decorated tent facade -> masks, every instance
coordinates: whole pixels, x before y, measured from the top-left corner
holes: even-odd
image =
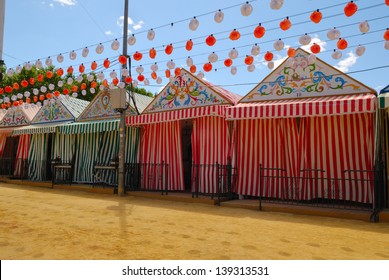
[[[55,151],[62,157],[66,157],[67,162],[73,161],[74,167],[73,181],[84,183],[92,183],[97,180],[109,184],[116,184],[117,180],[117,176],[111,172],[96,175],[95,165],[108,166],[117,158],[119,150],[119,121],[120,113],[113,109],[111,102],[111,93],[108,89],[100,92],[90,103],[85,110],[81,113],[76,122],[65,126],[58,127],[58,132],[62,140],[56,142]],[[126,151],[125,160],[127,163],[136,161],[138,154],[138,144],[139,132],[137,128],[126,128]],[[135,106],[134,102],[127,92],[127,100],[130,104],[126,114],[135,114],[137,109],[141,112],[153,98],[135,93],[134,92]]]
[[[231,150],[231,129],[225,120],[225,108],[236,104],[238,97],[230,92],[199,79],[184,69],[181,69],[181,73],[172,79],[147,107],[141,115],[127,117],[127,125],[132,126],[141,126],[142,130],[140,158],[142,179],[140,189],[182,191],[187,190],[207,194],[217,193],[217,165],[227,165]],[[165,168],[160,172],[160,167]]]
[[[291,200],[304,200],[327,199],[365,203],[369,204],[373,202],[374,152],[374,129],[376,101],[375,91],[327,64],[319,59],[315,59],[302,49],[298,49],[296,56],[285,61],[244,97],[240,100],[238,105],[227,109],[227,119],[236,122],[236,159],[238,178],[236,191],[239,195]]]
[[[68,96],[63,95],[46,101],[34,117],[29,126],[14,129],[13,135],[30,135],[30,144],[28,152],[28,178],[32,180],[37,180],[39,181],[51,179],[51,161],[61,153],[66,153],[67,149],[59,151],[53,148],[59,146],[52,143],[62,142],[64,137],[58,133],[56,128],[61,125],[65,125],[75,121],[76,119],[90,102]]]
[[[31,104],[31,105],[26,104],[15,107],[12,107],[7,110],[0,121],[0,156],[1,166],[0,175],[11,175],[17,177],[25,177],[25,162],[28,157],[28,151],[30,144],[30,135],[24,135],[16,137],[12,137],[12,133],[16,128],[29,125],[41,106]]]

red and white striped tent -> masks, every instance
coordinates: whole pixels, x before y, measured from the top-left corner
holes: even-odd
[[[127,117],[127,125],[144,127],[141,139],[140,163],[159,164],[164,163],[168,164],[168,183],[167,190],[182,191],[190,188],[194,192],[194,187],[191,181],[184,183],[184,167],[183,158],[191,154],[191,158],[184,160],[191,165],[191,163],[204,165],[226,164],[231,152],[230,130],[225,119],[225,109],[235,104],[239,97],[232,93],[198,78],[182,68],[180,75],[174,77],[146,108],[141,115]],[[216,175],[211,167],[202,169],[203,174],[199,174],[198,192],[208,194],[217,192]],[[189,129],[190,136],[189,141],[185,142],[183,148],[183,131]],[[158,182],[150,188],[159,189]],[[143,184],[150,186],[148,181]],[[190,123],[189,128],[186,126]]]
[[[330,180],[320,180],[321,183],[294,180],[293,199],[306,200],[318,198],[326,198],[348,200],[366,203],[372,203],[373,184],[340,184],[340,179],[350,175],[355,179],[366,179],[373,174],[369,172],[349,173],[345,170],[373,170],[374,158],[374,114],[376,107],[376,95],[375,91],[317,58],[312,62],[310,54],[299,48],[295,58],[286,60],[245,96],[240,100],[238,105],[227,109],[227,120],[236,121],[236,162],[238,171],[237,194],[249,196],[259,196],[260,175],[259,168],[279,168],[286,171],[281,176],[299,178],[305,174],[303,170],[321,169],[320,175]],[[260,195],[279,199],[290,198],[290,190],[280,182],[271,186],[264,186]],[[274,176],[276,172],[267,171],[266,176]]]

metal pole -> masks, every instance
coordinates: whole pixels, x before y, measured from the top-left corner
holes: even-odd
[[[125,155],[125,149],[126,127],[125,123],[126,109],[120,111],[119,139],[119,155],[118,178],[118,195],[121,196],[125,195],[125,186],[124,188],[125,182],[124,177]],[[127,57],[127,48],[128,26],[128,0],[124,0],[124,11],[123,34],[123,55]],[[121,67],[126,68],[126,64]],[[122,75],[122,81],[124,81],[124,77]]]
[[[4,31],[5,13],[5,0],[0,0],[0,66],[1,68],[4,64],[3,57],[3,41]],[[1,82],[1,78],[0,80]]]

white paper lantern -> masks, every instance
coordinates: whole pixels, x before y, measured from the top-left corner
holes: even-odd
[[[90,82],[92,82],[94,80],[94,76],[92,74],[88,74],[87,76],[87,80]]]
[[[42,104],[39,100],[36,104],[37,107],[40,107]]]
[[[52,90],[50,91],[54,90],[55,86],[55,85],[50,83],[48,86],[49,90]]]
[[[20,74],[22,70],[22,67],[19,65],[18,65],[15,70],[16,73]]]
[[[121,74],[123,77],[127,77],[129,74],[129,70],[127,68],[123,68],[122,70],[121,68]]]
[[[310,54],[308,57],[308,63],[311,64],[315,63],[316,61],[316,55],[314,54]]]
[[[40,59],[38,59],[35,64],[35,65],[37,69],[41,69],[43,66],[43,65]]]
[[[334,51],[331,56],[332,56],[333,59],[337,60],[341,58],[342,56],[342,52],[339,50],[334,50]]]
[[[111,89],[111,90],[115,88],[115,86],[112,82],[110,85],[109,83],[109,87],[108,85],[109,89]]]
[[[144,72],[144,67],[141,65],[140,65],[136,67],[136,71],[139,75],[140,74]]]
[[[387,50],[389,50],[389,41],[386,41],[384,45],[384,48]]]
[[[115,51],[119,49],[120,45],[119,41],[116,39],[111,43],[111,49]]]
[[[365,52],[365,47],[361,45],[359,45],[356,49],[356,53],[358,56],[362,56]]]
[[[46,58],[45,62],[46,66],[50,67],[51,65],[52,67],[52,60],[50,56],[47,58]]]
[[[58,87],[62,87],[63,86],[63,82],[61,79],[59,82],[58,80],[58,84],[57,82]]]
[[[155,31],[152,29],[150,29],[147,34],[148,41],[149,40],[151,41],[154,40],[155,36]]]
[[[110,72],[110,76],[112,79],[117,78],[117,74],[115,70],[114,70]]]
[[[10,101],[9,97],[5,97],[4,100],[5,103],[11,102]]]
[[[215,22],[217,23],[221,23],[223,21],[224,17],[224,14],[220,9],[215,13],[214,18]]]
[[[36,87],[35,89],[34,87],[33,92],[34,95],[38,95],[39,93],[39,91]]]
[[[199,79],[203,79],[204,77],[204,73],[201,71],[199,71],[197,75],[197,76]]]
[[[85,47],[82,52],[82,55],[84,58],[88,56],[89,53],[89,49],[86,47]]]
[[[174,64],[173,60],[171,60],[166,63],[168,64],[166,64],[169,69],[171,69],[175,68],[175,62]]]
[[[103,91],[105,88],[103,84],[102,83],[99,87],[100,91]]]
[[[340,36],[340,31],[334,27],[334,28],[328,31],[327,34],[328,39],[333,40],[335,40],[339,38]]]
[[[230,70],[231,74],[234,75],[237,73],[237,67],[236,66],[232,66]]]
[[[199,25],[199,21],[195,18],[197,17],[195,17],[191,19],[189,25],[190,30],[195,31],[198,27]]]
[[[100,43],[96,48],[96,53],[98,54],[102,54],[104,50],[104,46]]]
[[[299,38],[299,43],[302,45],[306,45],[310,44],[311,40],[311,37],[306,33]]]
[[[279,10],[283,5],[284,4],[284,0],[271,0],[270,3],[270,8],[275,10]]]
[[[253,8],[251,4],[248,3],[250,2],[246,2],[246,3],[242,5],[240,11],[241,9],[241,14],[244,16],[250,16],[253,10]]]
[[[44,100],[43,102],[43,106],[44,104],[45,106],[48,104],[48,100]]]
[[[28,62],[24,64],[24,68],[27,70],[31,70],[32,68],[32,64],[29,62]]]
[[[160,77],[158,77],[156,81],[157,84],[161,84],[162,82],[162,78]]]
[[[127,41],[128,44],[132,46],[133,45],[136,43],[136,39],[133,33],[132,36],[129,37]]]
[[[25,93],[24,91],[24,96],[27,98],[32,94],[28,91],[26,91]]]
[[[9,68],[7,71],[7,75],[8,77],[12,77],[14,74],[14,72],[12,68]]]
[[[17,96],[18,99],[22,99],[23,98],[23,94],[22,93],[18,93]]]
[[[218,59],[218,55],[214,52],[212,52],[208,57],[208,61],[212,63],[216,62]]]
[[[83,96],[86,96],[87,92],[86,90],[82,90],[81,93]]]
[[[251,54],[254,56],[257,56],[260,52],[260,47],[256,44],[254,45],[253,46],[251,50]]]
[[[41,86],[40,89],[41,92],[44,93],[48,90],[47,89],[45,86]]]
[[[281,51],[284,47],[284,42],[280,39],[276,41],[273,45],[276,51]]]
[[[359,29],[362,33],[366,33],[369,32],[370,28],[369,23],[366,21],[364,21],[359,24]]]
[[[57,57],[57,61],[58,63],[62,63],[64,60],[64,58],[62,54],[59,54]],[[46,66],[47,64],[47,58],[46,60]]]
[[[133,87],[138,87],[138,80],[137,82],[136,80],[132,82]]]
[[[149,86],[150,83],[148,79],[147,78],[144,80],[144,84],[145,86]]]
[[[275,62],[271,61],[269,63],[268,61],[267,67],[268,65],[268,69],[273,69],[274,67],[274,63]]]
[[[239,54],[237,50],[234,48],[231,50],[230,51],[228,55],[230,59],[235,59],[237,58]]]
[[[97,75],[97,78],[102,81],[103,79],[104,81],[105,76],[103,72],[99,72]]]
[[[69,53],[69,57],[71,60],[75,60],[77,56],[76,52],[74,50]]]
[[[73,82],[73,80],[70,76],[67,80],[67,84],[71,85]]]
[[[193,60],[189,55],[187,59],[186,58],[186,63],[188,67],[192,66],[193,64]]]
[[[95,88],[90,88],[90,93],[94,94],[95,92]]]
[[[157,63],[153,63],[155,64],[152,64],[150,68],[151,68],[151,70],[155,72],[158,71],[159,67],[158,67]]]
[[[248,72],[253,72],[255,69],[255,65],[253,64],[249,65],[247,67]]]
[[[124,88],[126,84],[123,82],[119,82],[117,86],[122,89]]]
[[[78,95],[77,92],[73,92],[72,95],[72,97],[77,98]]]

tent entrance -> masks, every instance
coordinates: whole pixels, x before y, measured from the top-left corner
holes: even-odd
[[[6,138],[6,140],[3,152],[0,159],[0,175],[13,175],[14,169],[14,165],[16,157],[18,144],[19,142],[19,136],[15,137],[14,136],[10,136]]]
[[[191,189],[191,180],[192,158],[192,140],[193,120],[183,120],[181,124],[182,136],[182,156],[184,173],[184,177],[185,191],[190,193]]]
[[[52,149],[53,135],[51,132],[49,135],[48,133],[47,145],[46,162],[46,180],[52,180]]]

